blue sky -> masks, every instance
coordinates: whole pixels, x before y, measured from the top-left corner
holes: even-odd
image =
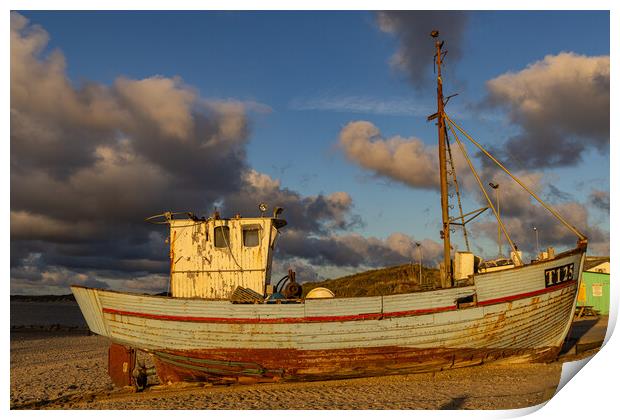
[[[383,137],[417,137],[430,146],[436,145],[436,127],[424,118],[435,111],[432,77],[427,88],[415,88],[404,71],[389,64],[402,43],[397,34],[381,31],[374,12],[48,12],[26,11],[19,13],[48,32],[50,38],[45,51],[61,50],[66,60],[66,72],[75,87],[92,81],[111,86],[118,77],[138,80],[155,76],[178,77],[207,100],[233,99],[256,105],[249,107],[250,132],[246,158],[251,168],[281,181],[281,186],[305,195],[328,194],[343,190],[353,199],[353,212],[360,215],[364,224],[355,228],[357,234],[385,238],[393,232],[405,232],[419,238],[438,240],[440,215],[438,194],[433,190],[415,188],[372,172],[348,159],[337,144],[342,129],[351,121],[367,121],[379,128]],[[586,56],[609,55],[609,12],[566,11],[470,12],[462,34],[460,58],[447,53],[445,94],[458,93],[447,108],[467,130],[487,146],[499,147],[520,129],[508,120],[505,109],[479,107],[487,95],[486,82],[508,72],[519,72],[548,55],[570,52]],[[564,199],[579,201],[589,209],[589,222],[609,231],[609,213],[588,204],[591,187],[609,192],[609,153],[587,148],[580,163],[564,167],[538,168],[564,194]],[[495,245],[482,237],[479,243],[487,249]],[[467,209],[477,205],[471,197],[465,199]],[[432,56],[417,58],[431,63]]]
[[[341,127],[351,120],[370,119],[386,134],[415,135],[430,143],[435,142],[435,128],[420,115],[411,115],[405,104],[416,104],[424,115],[433,113],[434,92],[430,90],[421,94],[413,90],[404,75],[390,68],[388,61],[397,48],[397,40],[378,29],[372,12],[181,12],[113,12],[29,12],[22,14],[45,27],[50,34],[50,49],[59,48],[66,54],[69,76],[75,83],[91,80],[109,84],[120,75],[138,79],[154,75],[179,76],[186,83],[197,88],[202,96],[256,101],[274,109],[267,115],[256,115],[249,151],[250,162],[258,170],[280,178],[284,186],[308,193],[344,190],[353,193],[359,212],[370,219],[378,216],[376,202],[402,203],[403,208],[423,209],[434,204],[432,193],[420,200],[417,193],[395,186],[387,192],[384,183],[364,177],[357,168],[346,162],[333,146]],[[568,51],[588,55],[609,54],[609,14],[605,12],[563,11],[533,12],[497,12],[474,12],[465,37],[464,57],[457,63],[446,63],[455,67],[460,89],[446,91],[460,93],[453,103],[468,104],[483,98],[485,81],[508,71],[517,71],[547,55]],[[301,104],[322,98],[343,98],[360,97],[372,102],[401,102],[402,115],[383,115],[372,112],[298,110]],[[608,157],[593,153],[583,165],[594,178],[608,178]],[[467,121],[468,128],[488,144],[496,140],[485,136],[484,127],[475,121]],[[576,171],[571,168],[559,183],[567,189],[580,177],[571,177]],[[367,232],[377,235],[388,233],[385,224],[368,224]],[[390,213],[390,222],[399,225],[409,217],[396,211]],[[456,84],[454,80],[447,80],[448,86]],[[500,137],[503,129],[494,127]]]

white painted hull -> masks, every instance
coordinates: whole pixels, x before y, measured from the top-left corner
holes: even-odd
[[[72,288],[91,330],[117,343],[151,352],[159,357],[160,376],[180,380],[228,375],[266,375],[276,379],[304,379],[357,376],[438,369],[508,356],[519,356],[529,359],[554,357],[567,335],[573,315],[583,265],[584,251],[561,254],[555,259],[518,268],[476,276],[473,286],[398,295],[360,298],[308,300],[300,304],[233,304],[227,301],[157,297],[76,287]],[[545,270],[570,265],[574,266],[573,279],[554,285],[545,284]],[[475,294],[476,300],[474,306],[458,309],[455,300]],[[217,366],[229,362],[226,369]]]

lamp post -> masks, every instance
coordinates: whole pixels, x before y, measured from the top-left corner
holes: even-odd
[[[498,218],[499,220],[500,214],[499,189],[499,184],[494,184],[493,182],[489,182],[489,186],[493,189],[495,190],[496,196],[496,207]],[[502,255],[501,244],[501,232],[500,223],[498,219],[498,247],[499,257],[503,256]]]
[[[420,286],[422,283],[422,265],[421,243],[417,242],[415,244],[417,248],[418,257],[419,269],[419,276]]]
[[[533,229],[535,233],[536,241],[536,248],[537,254],[536,259],[538,259],[540,255],[539,240],[539,235],[537,227],[534,226]]]

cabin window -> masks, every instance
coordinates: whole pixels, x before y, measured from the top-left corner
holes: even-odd
[[[217,248],[229,248],[230,242],[229,227],[225,226],[219,226],[214,228],[214,246]]]
[[[259,245],[259,241],[260,227],[256,226],[247,226],[243,228],[243,245],[246,247],[255,247]]]

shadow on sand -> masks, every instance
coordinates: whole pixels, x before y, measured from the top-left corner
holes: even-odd
[[[559,356],[578,353],[588,349],[583,346],[585,345],[584,340],[586,336],[593,328],[599,322],[600,318],[596,317],[586,318],[574,321],[571,327],[569,334],[566,339],[560,352]],[[603,331],[600,341],[595,339],[590,348],[596,347],[601,345],[605,335]]]
[[[439,409],[444,410],[453,410],[462,409],[466,402],[468,398],[467,396],[462,396],[460,397],[454,397],[448,402],[440,406]]]

